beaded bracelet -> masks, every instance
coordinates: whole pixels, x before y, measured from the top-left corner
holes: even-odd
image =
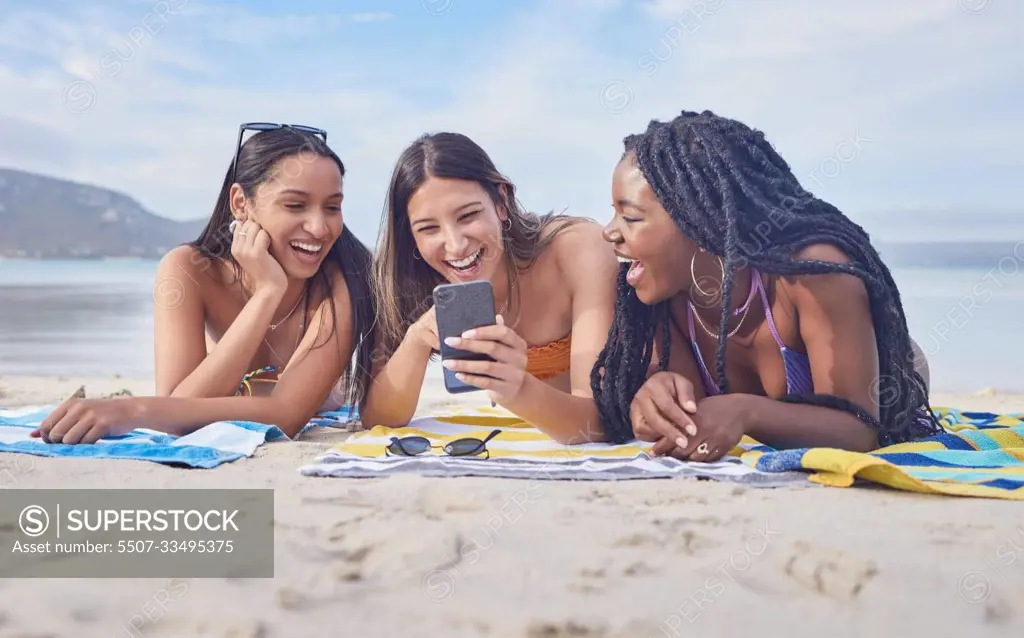
[[[275,372],[277,367],[270,365],[248,373],[244,375],[237,391],[235,395],[241,395],[244,388],[248,391],[249,396],[253,396],[252,386],[251,386],[250,381],[256,381],[255,377],[267,372]]]

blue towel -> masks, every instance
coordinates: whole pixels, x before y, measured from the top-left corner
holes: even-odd
[[[855,485],[858,478],[897,489],[924,493],[1024,500],[1024,413],[1007,413],[972,412],[946,407],[932,407],[945,432],[912,442],[890,445],[865,454],[832,448],[803,448],[778,451],[762,445],[743,453],[742,460],[755,469],[766,472],[808,471],[812,482],[839,487]]]
[[[0,452],[25,453],[41,456],[62,457],[134,459],[197,468],[210,468],[251,455],[265,442],[288,437],[276,426],[244,421],[223,421],[212,423],[187,435],[179,437],[146,429],[136,429],[125,435],[104,438],[94,444],[72,445],[45,442],[29,436],[56,406],[35,406],[13,409],[0,409]],[[299,435],[312,428],[346,423],[356,412],[344,406],[338,411],[321,413],[304,426]]]

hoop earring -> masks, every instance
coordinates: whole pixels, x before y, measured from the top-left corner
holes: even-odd
[[[506,232],[510,231],[512,226],[512,222],[510,217],[508,217],[503,221],[507,222],[507,226],[503,223],[502,227]]]
[[[691,265],[690,269],[694,287],[701,294],[708,297],[712,297],[716,295],[711,292],[707,292],[702,289],[695,274],[695,261],[697,253],[695,253],[691,259]],[[715,256],[719,261],[722,274],[722,282],[724,282],[725,273],[724,270],[724,263],[721,257]]]
[[[419,252],[417,248],[414,248],[413,253],[413,255],[414,259],[418,260],[422,260],[421,254]]]

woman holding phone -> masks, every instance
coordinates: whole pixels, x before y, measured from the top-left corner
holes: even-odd
[[[302,126],[257,123],[241,125],[235,153],[210,220],[197,240],[169,251],[157,268],[154,296],[156,396],[93,400],[69,399],[49,415],[36,434],[59,444],[90,443],[140,427],[181,435],[218,420],[246,420],[276,425],[291,438],[319,411],[346,403],[358,404],[364,396],[372,346],[373,300],[370,288],[370,252],[344,226],[342,214],[344,164],[326,144],[326,131]],[[345,372],[357,348],[359,365]],[[242,145],[242,135],[246,130],[259,131]]]
[[[440,348],[432,294],[437,284],[487,280],[493,288],[496,323],[451,339],[451,347],[492,356],[494,361],[445,360],[445,364],[460,380],[487,391],[491,399],[563,444],[601,439],[600,423],[590,386],[590,374],[612,323],[617,263],[613,250],[603,239],[601,226],[587,219],[552,214],[539,217],[521,210],[513,184],[500,173],[484,150],[464,134],[440,133],[420,137],[401,154],[391,178],[374,271],[380,343],[362,419],[365,424],[397,427],[407,424],[415,412],[428,362]]]

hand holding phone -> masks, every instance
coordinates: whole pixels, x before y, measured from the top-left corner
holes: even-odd
[[[493,291],[490,281],[475,281],[462,283],[438,285],[433,292],[435,318],[442,362],[460,360],[493,361],[491,357],[483,354],[457,348],[448,344],[446,340],[455,337],[459,337],[466,331],[495,323]],[[450,394],[478,391],[483,389],[457,379],[455,370],[445,367],[444,374],[445,387]]]
[[[411,326],[409,331],[410,335],[432,351],[440,351],[440,343],[435,311],[435,307],[433,306],[422,314],[418,320]]]
[[[459,296],[455,295],[456,308],[467,307],[465,311],[473,320],[461,322],[469,327],[463,330],[449,329],[442,317],[443,312],[439,306],[437,312],[439,332],[442,348],[449,348],[449,357],[442,355],[447,384],[448,375],[452,374],[454,383],[470,386],[470,389],[454,390],[449,386],[449,392],[466,391],[481,389],[487,390],[491,400],[497,402],[513,398],[519,394],[527,375],[527,344],[513,329],[505,325],[503,317],[494,315],[492,294],[489,282],[472,282],[486,284],[486,291],[482,293],[484,300],[472,302],[473,295],[467,295],[460,301]],[[482,310],[486,302],[492,320],[486,323]],[[475,305],[477,310],[469,310]]]

